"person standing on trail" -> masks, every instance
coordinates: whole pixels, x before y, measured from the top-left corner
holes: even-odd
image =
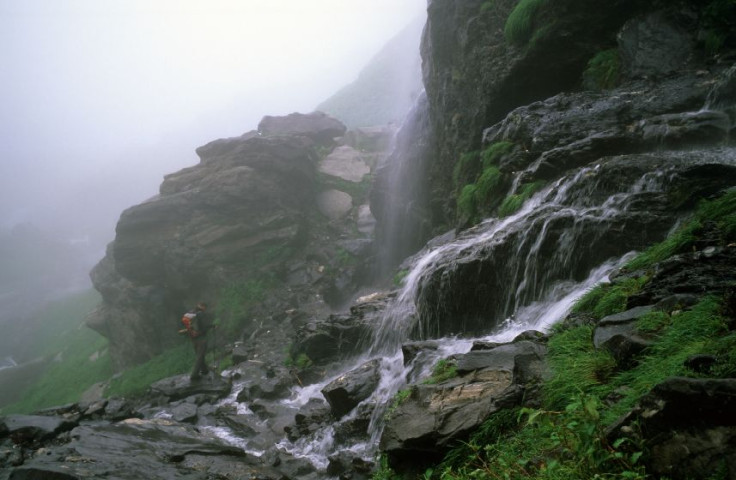
[[[207,304],[203,302],[199,302],[193,311],[184,316],[190,316],[191,320],[190,326],[186,327],[192,341],[195,353],[195,362],[189,378],[193,381],[198,380],[201,376],[209,374],[209,369],[206,364],[205,359],[208,343],[207,333],[213,327],[213,323],[207,311]]]

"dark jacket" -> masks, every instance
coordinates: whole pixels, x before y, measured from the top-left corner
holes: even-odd
[[[205,336],[212,327],[213,322],[210,315],[205,311],[199,310],[195,310],[196,316],[193,322],[193,326],[194,330],[198,332],[198,336]]]

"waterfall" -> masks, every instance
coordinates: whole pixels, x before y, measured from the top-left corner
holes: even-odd
[[[315,465],[325,467],[328,456],[344,448],[369,459],[375,454],[382,430],[386,411],[396,393],[408,383],[427,377],[436,361],[454,354],[468,352],[476,340],[507,342],[523,331],[532,329],[544,332],[565,316],[575,301],[593,286],[607,279],[607,275],[630,259],[632,254],[623,244],[620,251],[588,266],[575,256],[580,256],[579,244],[587,242],[595,246],[606,233],[609,226],[628,214],[633,202],[641,197],[660,191],[668,176],[666,170],[643,171],[626,191],[602,195],[598,193],[605,179],[602,165],[582,169],[547,186],[527,201],[517,213],[504,218],[490,218],[445,243],[426,248],[417,254],[400,290],[376,322],[372,341],[364,353],[344,366],[345,373],[377,357],[381,362],[381,381],[371,397],[362,403],[373,408],[369,427],[370,441],[351,445],[337,445],[334,438],[334,425],[317,432],[309,439],[303,438],[293,444],[285,440],[280,446],[294,455],[308,458]],[[441,305],[417,306],[423,302],[423,292],[440,269],[451,269],[466,263],[480,253],[493,258],[495,250],[506,252],[501,273],[505,287],[494,298],[498,306],[484,323],[485,329],[475,329],[474,334],[461,337],[447,332],[437,322],[442,316],[426,315],[430,309],[442,309]],[[420,339],[432,339],[438,348],[424,353],[405,366],[401,345]],[[287,403],[293,406],[304,405],[311,398],[321,398],[320,390],[340,374],[322,383],[298,389]],[[548,259],[543,247],[551,241],[555,245],[554,254]],[[602,225],[591,237],[591,223]],[[342,421],[350,421],[357,408]],[[582,277],[577,271],[587,268]],[[564,228],[558,228],[561,218]]]

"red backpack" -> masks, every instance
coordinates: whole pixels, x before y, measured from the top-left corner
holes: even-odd
[[[194,322],[198,313],[190,312],[186,312],[183,316],[181,320],[182,324],[184,325],[185,329],[180,331],[182,333],[186,332],[191,338],[195,338],[201,334],[195,329]]]

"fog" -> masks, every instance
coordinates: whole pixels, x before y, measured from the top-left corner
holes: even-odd
[[[53,235],[88,247],[93,263],[102,256],[104,245],[114,238],[114,226],[122,210],[155,194],[164,175],[198,162],[194,149],[216,138],[239,135],[254,128],[264,115],[282,115],[296,111],[307,112],[357,77],[360,70],[389,39],[426,10],[426,0],[200,0],[0,0],[0,43],[2,114],[0,121],[0,171],[3,187],[0,191],[0,228],[5,231],[26,221]]]

